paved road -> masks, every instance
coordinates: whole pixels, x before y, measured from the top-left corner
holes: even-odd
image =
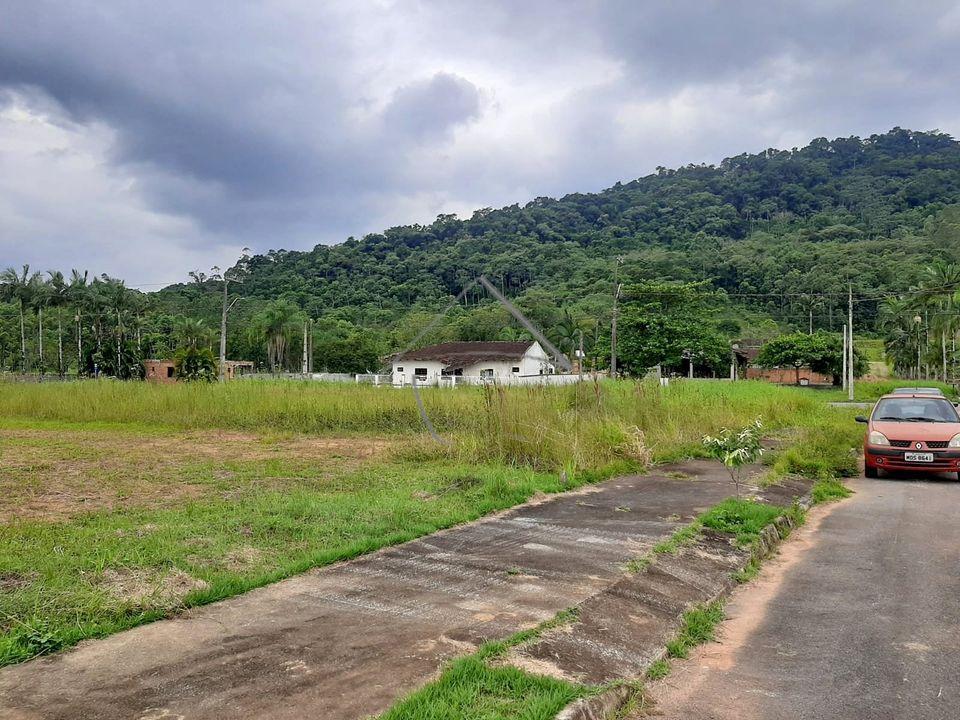
[[[812,518],[812,523],[785,545],[782,556],[768,564],[759,580],[738,590],[730,605],[719,643],[710,644],[685,662],[677,663],[673,674],[652,689],[661,717],[689,720],[763,720],[866,719],[955,720],[960,717],[960,483],[940,480],[881,479],[855,481],[856,496]]]

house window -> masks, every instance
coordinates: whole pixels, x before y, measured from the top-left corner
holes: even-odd
[[[169,378],[173,378],[174,376],[174,368],[173,366],[169,366],[165,369],[167,370],[166,376]]]
[[[404,368],[402,367],[398,367],[397,366],[396,371],[401,373],[404,372]]]
[[[519,366],[516,366],[512,367],[512,372],[518,374],[519,374],[520,370],[520,368]]]
[[[428,373],[427,368],[415,368],[414,373],[414,377],[426,379]]]
[[[480,369],[480,378],[494,378],[494,371],[491,367],[487,369]]]

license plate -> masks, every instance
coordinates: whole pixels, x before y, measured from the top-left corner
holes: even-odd
[[[904,460],[908,462],[917,462],[928,463],[934,461],[934,457],[933,453],[915,452],[905,452],[904,456]]]

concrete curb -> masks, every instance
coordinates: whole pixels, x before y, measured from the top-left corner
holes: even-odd
[[[604,720],[615,717],[625,706],[634,693],[634,689],[625,685],[621,685],[606,690],[597,695],[575,701],[562,710],[556,716],[556,720]]]
[[[555,720],[615,720],[624,709],[637,690],[629,685],[617,685],[588,698],[583,698],[575,701],[563,709],[555,716]],[[790,533],[797,525],[792,515],[780,515],[763,529],[758,541],[739,569],[745,568],[752,562],[760,561],[768,557]],[[806,494],[796,501],[803,510],[807,510],[813,505],[811,494]],[[730,595],[735,584],[711,598],[708,603]],[[663,659],[668,655],[665,646],[655,660]]]

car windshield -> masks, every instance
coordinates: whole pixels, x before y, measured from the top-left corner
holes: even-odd
[[[951,423],[960,422],[956,411],[953,405],[945,399],[938,398],[908,397],[900,398],[881,398],[874,413],[873,419],[880,421]]]

